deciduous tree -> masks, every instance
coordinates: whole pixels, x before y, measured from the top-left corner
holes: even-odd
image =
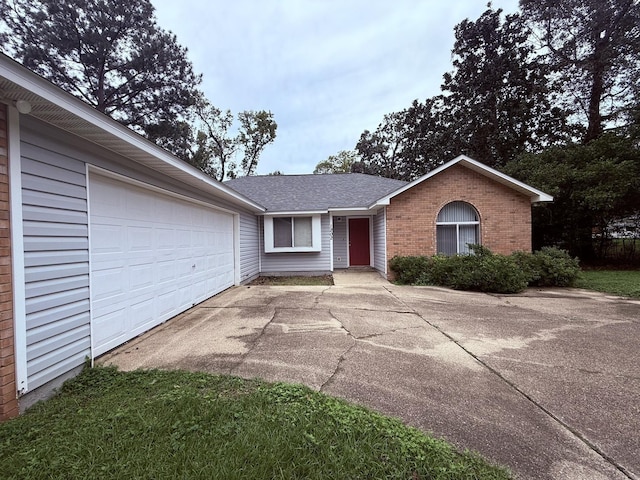
[[[277,124],[271,111],[262,111],[244,111],[238,114],[238,119],[240,123],[239,133],[237,140],[243,151],[243,158],[241,162],[241,175],[246,176],[254,174],[258,164],[259,158],[265,147],[274,141],[276,137]]]
[[[235,155],[239,145],[237,138],[231,134],[234,117],[230,110],[223,111],[206,101],[201,99],[197,107],[197,112],[199,123],[197,130],[197,148],[190,157],[189,161],[206,173],[219,181],[223,181],[228,175],[229,171],[233,172],[236,168]]]
[[[203,99],[196,106],[199,122],[197,126],[196,146],[189,156],[188,161],[219,181],[254,174],[261,154],[266,146],[274,141],[276,137],[277,125],[271,112],[263,111],[245,111],[238,114],[239,128],[234,131],[234,116],[230,110],[223,111]],[[243,155],[239,163],[237,155]]]
[[[342,150],[335,155],[331,155],[325,160],[318,163],[313,172],[315,174],[324,174],[347,173],[351,173],[353,164],[360,161],[358,153],[352,150]]]
[[[549,245],[559,245],[585,260],[589,260],[599,253],[594,249],[593,232],[600,232],[606,237],[607,230],[615,221],[638,213],[640,202],[640,150],[634,140],[625,136],[612,133],[607,133],[586,145],[576,144],[552,148],[538,154],[527,154],[504,167],[507,173],[554,196],[554,202],[534,207],[534,247]]]

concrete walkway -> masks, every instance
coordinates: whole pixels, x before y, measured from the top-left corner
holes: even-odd
[[[101,358],[100,363],[115,364],[124,369],[147,368],[177,368],[302,383],[329,394],[339,396],[400,418],[407,423],[442,436],[463,449],[473,449],[490,459],[507,466],[521,479],[595,480],[640,478],[640,303],[577,290],[530,290],[521,295],[497,296],[426,287],[401,287],[390,284],[342,285],[338,276],[335,287],[297,287],[247,286],[230,289]]]
[[[364,269],[355,268],[351,269],[335,270],[333,274],[334,285],[341,286],[353,286],[360,285],[358,286],[375,285],[389,285],[389,283],[378,271],[370,269]]]

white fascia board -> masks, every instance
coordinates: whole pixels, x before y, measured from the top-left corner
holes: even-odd
[[[372,207],[342,207],[340,208],[330,208],[329,211],[334,213],[349,212],[353,211],[362,212],[366,212],[372,209],[370,208]]]
[[[269,212],[265,212],[261,214],[262,216],[277,217],[287,216],[298,217],[318,215],[328,214],[329,212],[326,210],[319,210],[317,211],[285,211]]]
[[[379,205],[375,204],[369,207],[341,208],[330,209],[329,211],[334,215],[337,216],[361,216],[374,215],[379,207]]]
[[[494,179],[498,182],[529,194],[532,203],[543,202],[553,202],[553,197],[545,193],[511,177],[503,173],[489,167],[477,161],[465,156],[460,156],[455,159],[460,163],[464,164],[473,170],[485,175],[486,176]]]
[[[265,211],[265,208],[240,194],[234,190],[213,179],[194,167],[179,159],[140,135],[53,84],[5,55],[0,54],[0,75],[23,89],[68,112],[72,115],[85,121],[99,129],[115,137],[119,140],[164,163],[203,182],[208,186],[241,203],[250,209],[257,212]]]
[[[553,197],[528,185],[483,164],[464,155],[460,155],[454,159],[444,164],[386,196],[381,198],[373,204],[371,208],[378,206],[389,205],[390,199],[410,189],[426,180],[459,163],[483,175],[529,196],[532,203],[553,201]]]

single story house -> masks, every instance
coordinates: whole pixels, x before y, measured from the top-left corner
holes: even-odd
[[[221,291],[263,275],[299,272],[318,274],[358,265],[370,266],[388,276],[388,260],[396,255],[464,252],[468,243],[482,243],[497,252],[531,249],[531,203],[552,200],[549,196],[462,155],[412,183],[357,174],[248,177],[221,184],[0,53],[0,310],[0,420],[13,416],[79,372],[87,358],[97,357]]]

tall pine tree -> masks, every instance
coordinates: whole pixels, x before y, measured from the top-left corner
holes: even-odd
[[[147,0],[14,0],[3,5],[2,20],[9,34],[1,38],[3,50],[32,70],[106,114],[171,150],[185,158],[192,133],[189,124],[190,110],[199,96],[197,87],[201,80],[194,72],[185,49],[178,44],[175,35],[160,28],[156,23],[153,5]]]

